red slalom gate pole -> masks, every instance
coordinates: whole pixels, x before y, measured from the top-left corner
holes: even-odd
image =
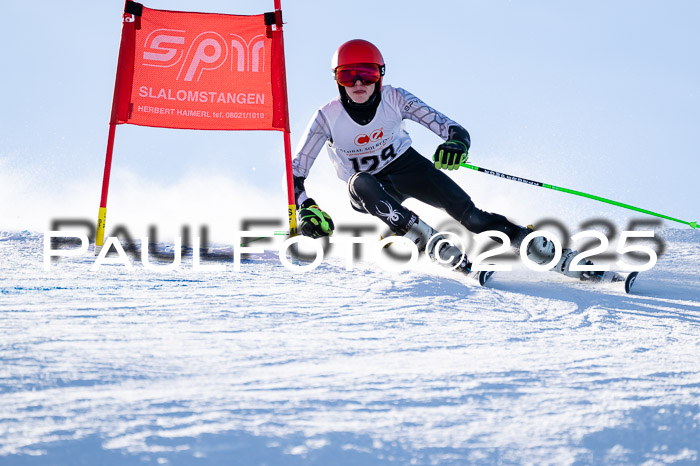
[[[284,140],[285,164],[287,183],[288,208],[289,224],[289,235],[292,237],[297,235],[296,206],[294,192],[294,186],[292,166],[292,158],[291,143],[287,92],[286,71],[285,61],[284,58],[281,62],[282,69],[281,74],[281,85],[284,97],[284,115],[285,121]],[[284,57],[283,23],[282,19],[281,0],[274,0],[276,33],[279,34],[279,44],[281,57]]]
[[[113,149],[115,136],[116,126],[115,122],[111,122],[109,128],[104,171],[100,204],[97,224],[95,244],[96,248],[103,245],[104,240],[104,236],[106,216],[106,209],[111,169]]]
[[[95,239],[95,253],[103,246],[105,229],[107,200],[108,194],[116,127],[120,120],[120,114],[125,113],[128,109],[131,81],[133,74],[133,60],[135,44],[135,23],[141,20],[129,11],[129,0],[126,0],[124,10],[122,32],[118,57],[112,106],[110,119],[101,197]],[[126,120],[126,116],[122,114],[121,119]]]

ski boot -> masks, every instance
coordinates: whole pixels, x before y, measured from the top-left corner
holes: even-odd
[[[439,262],[450,266],[454,266],[457,260],[462,258],[462,252],[456,247],[448,243],[443,236],[419,218],[418,218],[403,236],[415,243],[420,253],[426,250],[432,262]]]
[[[414,243],[418,248],[419,252],[427,251],[430,259],[434,262],[463,274],[477,281],[483,286],[493,273],[492,271],[484,271],[476,272],[472,271],[472,263],[468,260],[467,255],[462,253],[460,249],[450,243],[446,238],[416,216],[415,221],[403,235]]]
[[[527,244],[526,255],[530,260],[539,265],[550,263],[555,256],[555,244],[544,236],[538,236]],[[581,271],[571,271],[570,268],[572,260],[578,253],[578,252],[565,247],[562,251],[561,257],[551,270],[569,277],[576,278],[581,278]],[[586,262],[582,260],[578,263],[582,265]]]
[[[560,259],[551,270],[563,275],[583,281],[588,281],[605,283],[610,282],[624,281],[626,279],[616,272],[604,271],[574,271],[570,270],[574,258],[578,255],[578,251],[567,248],[564,248]],[[555,255],[555,244],[543,236],[535,237],[528,245],[526,252],[527,257],[535,263],[539,265],[543,265],[551,262]],[[578,261],[577,265],[582,265],[591,266],[595,264],[592,261],[582,259]],[[528,232],[533,232],[532,225],[527,227]]]

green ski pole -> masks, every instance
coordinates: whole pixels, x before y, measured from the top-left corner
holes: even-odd
[[[251,240],[243,242],[239,245],[243,246],[262,239],[269,238],[269,237],[265,236],[267,237],[261,237],[255,238]],[[277,236],[289,236],[289,231],[274,231],[274,235]]]
[[[695,230],[698,226],[698,222],[689,222],[640,208],[586,193],[539,182],[526,179],[475,166],[467,163],[462,163],[461,166],[477,171],[502,178],[523,183],[534,186],[542,187],[571,194],[584,197],[606,203],[635,211],[672,221],[688,225]]]

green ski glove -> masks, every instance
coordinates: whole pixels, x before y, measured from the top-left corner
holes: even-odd
[[[299,211],[300,227],[301,234],[313,238],[317,238],[332,235],[334,228],[334,224],[329,215],[318,207],[313,199],[309,198],[303,202]]]
[[[464,142],[456,140],[448,140],[437,147],[433,158],[435,166],[438,169],[455,170],[459,168],[461,163],[465,163],[468,158],[468,147]]]

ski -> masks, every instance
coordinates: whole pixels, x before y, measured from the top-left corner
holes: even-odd
[[[597,284],[624,283],[625,293],[630,294],[638,274],[638,272],[632,272],[626,276],[621,275],[620,273],[607,271],[602,273],[596,273],[592,275],[581,277],[581,281],[586,283]]]
[[[639,272],[631,272],[627,277],[625,281],[625,291],[627,294],[631,294],[631,292],[632,288],[636,281]]]
[[[604,274],[591,276],[587,278],[581,278],[580,281],[584,283],[595,285],[620,284],[624,284],[624,289],[627,294],[631,294],[631,290],[632,290],[639,272],[632,272],[626,276],[623,275],[616,272],[605,272]],[[471,280],[478,282],[480,286],[485,286],[487,282],[491,279],[495,272],[493,271],[483,271],[473,272],[471,271],[465,274]]]
[[[483,286],[489,281],[495,272],[493,271],[482,271],[478,272],[473,272],[477,274],[477,279],[480,285]]]
[[[485,286],[486,284],[494,274],[494,271],[470,271],[472,270],[467,271],[465,270],[463,271],[455,270],[459,273],[467,277],[471,281],[477,282],[481,286]]]

